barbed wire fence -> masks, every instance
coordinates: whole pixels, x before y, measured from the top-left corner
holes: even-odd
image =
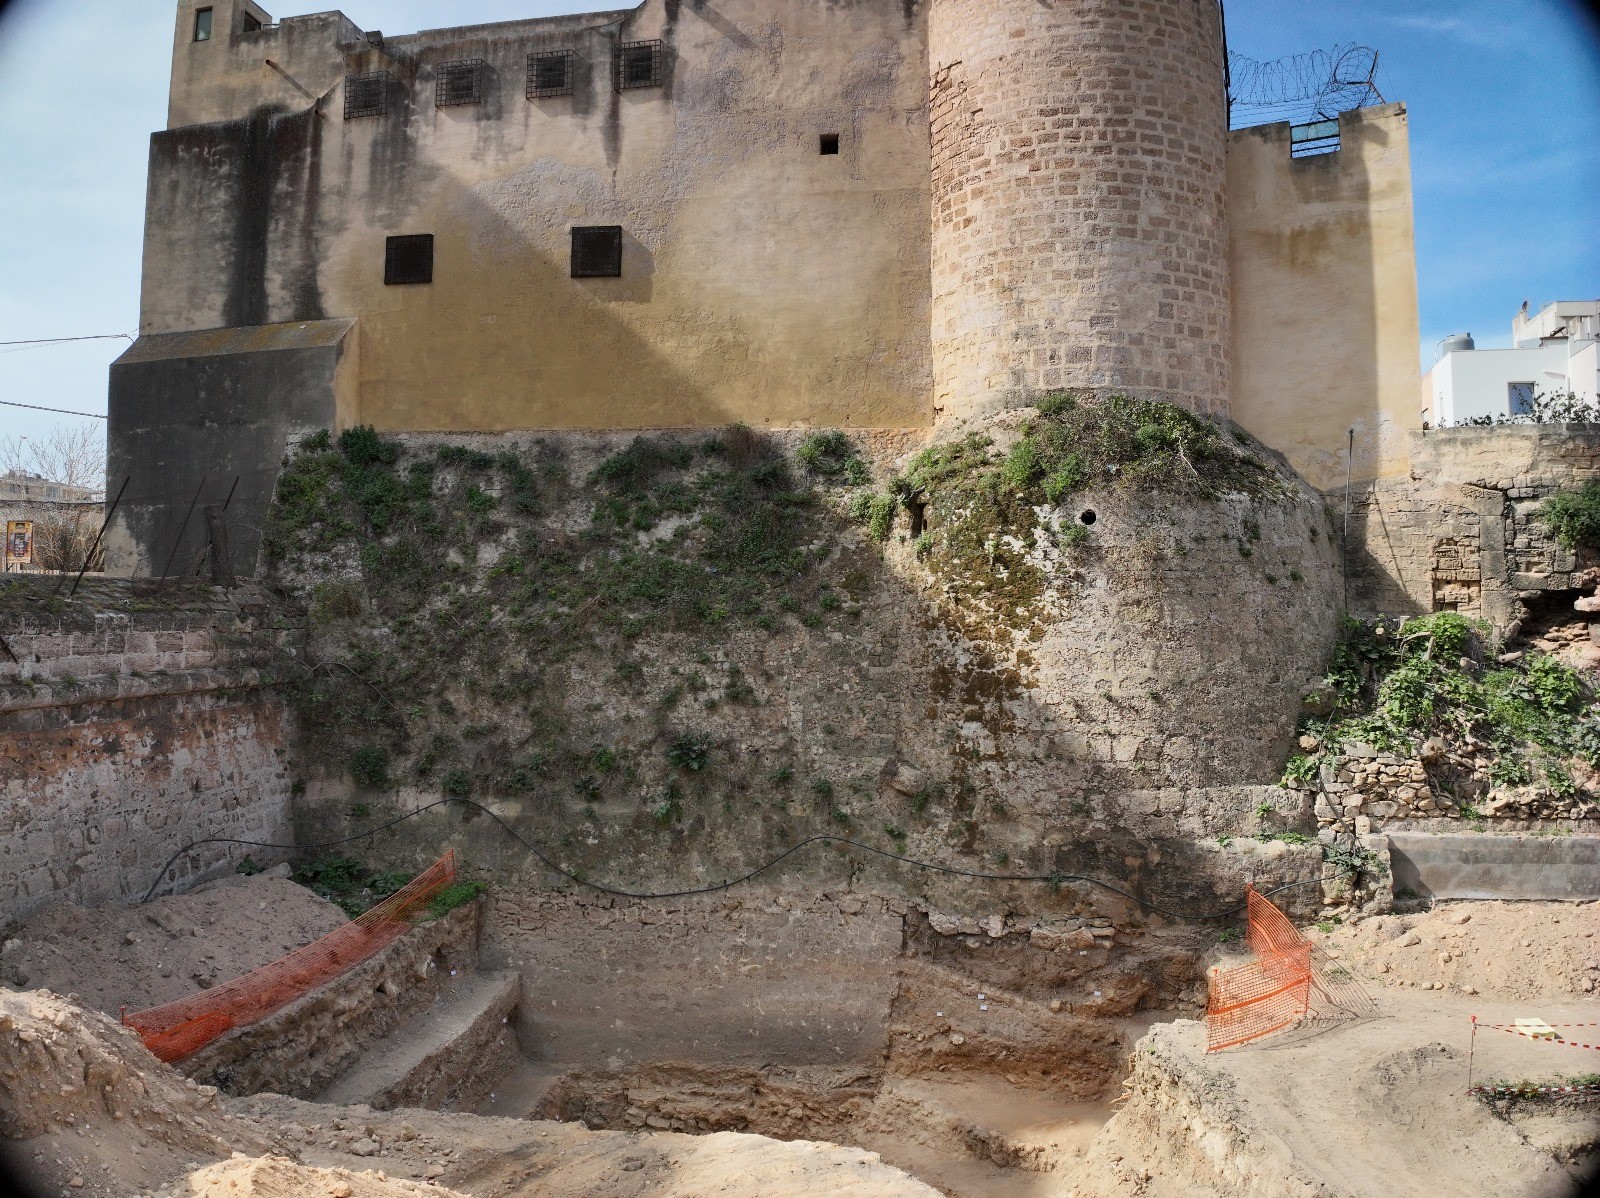
[[[1376,83],[1379,55],[1375,49],[1353,43],[1262,62],[1231,51],[1228,56],[1230,127],[1236,129],[1277,121],[1301,123],[1336,119],[1341,113],[1385,100]]]

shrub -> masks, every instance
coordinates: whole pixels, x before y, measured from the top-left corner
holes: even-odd
[[[673,766],[693,772],[701,772],[708,767],[712,743],[708,737],[691,735],[682,735],[673,740],[667,751],[668,760]]]
[[[446,772],[441,779],[441,790],[445,795],[453,797],[466,797],[471,793],[472,785],[472,777],[470,771],[463,768],[455,768]]]
[[[1547,497],[1540,510],[1540,515],[1545,526],[1567,550],[1572,551],[1581,547],[1600,548],[1600,480],[1591,479],[1576,491],[1560,491]]]
[[[382,438],[371,425],[357,425],[343,431],[339,437],[339,451],[345,459],[357,466],[390,465],[398,460],[400,449],[398,442]]]
[[[386,786],[388,782],[389,754],[377,745],[363,745],[355,750],[350,759],[349,772],[353,780],[358,786],[374,789]]]

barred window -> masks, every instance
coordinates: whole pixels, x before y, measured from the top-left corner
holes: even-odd
[[[483,79],[486,63],[481,59],[469,59],[443,63],[436,68],[436,105],[440,107],[458,105],[478,104],[483,102]]]
[[[434,252],[434,236],[430,234],[395,236],[387,237],[385,261],[385,285],[430,284],[433,280]]]
[[[664,43],[659,40],[625,43],[617,46],[614,58],[614,83],[618,91],[636,88],[661,87],[663,80]]]
[[[388,71],[347,76],[345,83],[345,119],[375,116],[385,114],[392,77]]]
[[[574,51],[564,50],[529,55],[526,94],[529,99],[572,94],[574,89],[573,66]]]
[[[622,228],[618,226],[574,227],[572,231],[571,278],[621,277],[622,273]]]

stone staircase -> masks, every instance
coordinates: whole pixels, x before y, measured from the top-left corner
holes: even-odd
[[[364,1104],[379,1110],[403,1107],[471,1111],[487,1098],[497,1081],[521,1061],[513,1018],[521,998],[521,976],[514,972],[470,972],[444,980],[431,1006],[416,1012],[369,1048],[341,1075],[316,1096],[316,1101],[334,1105]]]

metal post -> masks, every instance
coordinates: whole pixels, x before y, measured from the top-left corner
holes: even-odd
[[[1345,486],[1342,547],[1343,605],[1345,613],[1349,613],[1349,583],[1348,574],[1349,544],[1348,535],[1351,506],[1350,494],[1353,471],[1353,456],[1354,430],[1353,425],[1348,431],[1347,458],[1347,477]]]
[[[203,476],[182,523],[172,551],[161,576],[163,584],[169,575],[173,564],[181,547],[183,537],[194,509],[204,489],[207,479]]]
[[[128,485],[132,476],[126,476],[94,539],[67,597],[69,601],[74,595],[92,559]]]
[[[1468,1093],[1470,1094],[1472,1090],[1474,1056],[1475,1050],[1475,1039],[1477,1024],[1476,1015],[1471,1015],[1471,1038],[1469,1042],[1469,1062]]]

